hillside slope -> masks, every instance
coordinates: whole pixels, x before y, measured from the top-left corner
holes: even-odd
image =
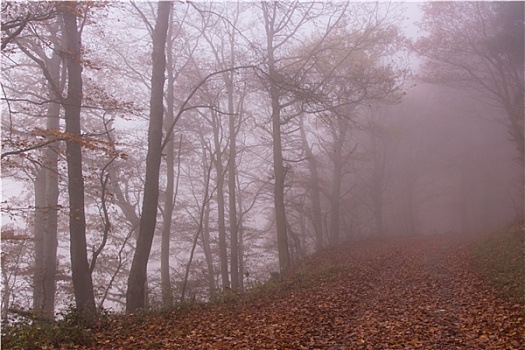
[[[467,241],[449,237],[432,236],[417,238],[399,238],[380,242],[376,241],[364,242],[326,252],[307,261],[285,286],[288,290],[276,297],[259,297],[233,303],[199,308],[186,312],[176,312],[153,316],[144,316],[143,320],[117,319],[112,321],[109,327],[95,333],[96,342],[91,349],[375,349],[525,349],[525,310],[523,305],[513,305],[498,298],[473,270]],[[316,272],[318,279],[311,278]]]

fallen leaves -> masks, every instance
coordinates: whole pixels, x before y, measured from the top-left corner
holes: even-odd
[[[290,289],[289,293],[273,298],[262,298],[230,305],[203,306],[187,312],[150,316],[141,322],[124,321],[111,323],[107,328],[95,334],[97,343],[92,349],[375,349],[525,349],[525,307],[520,304],[512,305],[498,298],[473,271],[467,250],[462,242],[441,237],[395,239],[383,242],[366,242],[332,251],[327,255],[315,257],[327,265],[326,259],[339,268],[330,275]]]

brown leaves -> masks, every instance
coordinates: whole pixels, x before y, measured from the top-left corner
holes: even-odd
[[[464,245],[438,237],[431,238],[399,239],[383,242],[360,243],[319,256],[313,265],[327,264],[326,258],[339,267],[332,273],[297,287],[290,283],[287,295],[274,298],[261,298],[232,305],[201,306],[189,311],[152,316],[140,322],[133,318],[114,320],[108,328],[96,333],[97,343],[94,349],[358,349],[521,349],[525,343],[525,310],[522,304],[511,305],[496,297],[472,271]]]

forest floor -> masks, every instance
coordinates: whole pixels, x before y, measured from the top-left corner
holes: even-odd
[[[525,305],[520,301],[512,302],[497,296],[495,291],[478,273],[474,266],[470,239],[447,236],[427,236],[361,242],[324,252],[308,259],[296,269],[295,274],[284,281],[263,286],[260,292],[248,297],[231,298],[222,303],[149,315],[115,318],[101,330],[94,330],[95,339],[91,349],[375,349],[525,349]]]

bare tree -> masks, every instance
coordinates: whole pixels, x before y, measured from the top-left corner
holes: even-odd
[[[54,319],[54,309],[56,284],[55,277],[57,265],[57,247],[58,197],[59,193],[58,184],[59,179],[58,172],[58,162],[61,143],[57,140],[43,146],[42,165],[35,179],[35,267],[33,301],[33,309],[41,318]],[[59,122],[63,89],[65,85],[65,66],[62,65],[59,53],[62,45],[58,36],[59,32],[64,30],[61,16],[56,16],[56,21],[52,23],[46,23],[45,27],[49,32],[49,36],[54,48],[49,58],[43,49],[34,43],[32,39],[40,40],[36,31],[31,31],[32,35],[25,40],[15,40],[21,51],[34,61],[43,72],[48,82],[47,86],[49,103],[46,114],[46,127],[45,132],[54,139],[52,135],[58,133],[60,127]]]
[[[321,199],[320,178],[318,172],[318,163],[316,157],[313,152],[312,146],[308,140],[304,120],[306,116],[302,115],[299,118],[299,127],[301,136],[302,146],[308,163],[309,177],[309,191],[310,201],[312,206],[311,221],[314,228],[315,236],[315,242],[316,250],[320,251],[323,248],[324,244],[322,224]]]
[[[355,149],[348,149],[349,142],[347,138],[350,130],[350,123],[349,119],[343,118],[338,118],[330,121],[329,129],[332,139],[332,148],[328,153],[333,165],[330,198],[330,216],[329,239],[331,246],[337,246],[340,240],[340,225],[341,201],[343,197],[342,188],[342,184],[344,173],[344,169],[352,155]]]
[[[1,43],[1,50],[4,51],[10,43],[12,43],[23,31],[30,23],[35,22],[45,21],[54,17],[56,14],[54,3],[45,3],[40,2],[36,3],[19,3],[12,1],[7,1],[2,4],[1,12],[2,16],[1,27],[2,34]]]
[[[157,219],[157,209],[159,193],[159,178],[162,144],[162,130],[164,109],[163,104],[165,73],[166,64],[165,47],[171,9],[172,3],[160,1],[157,9],[158,17],[153,34],[153,50],[152,54],[153,70],[151,81],[150,118],[148,133],[148,153],[146,161],[146,178],[144,188],[144,196],[142,213],[140,221],[140,228],[135,252],[128,280],[128,288],[126,296],[126,311],[129,313],[144,307],[144,286],[146,282],[147,266]]]
[[[285,201],[285,186],[286,168],[284,163],[281,126],[286,123],[285,108],[293,104],[295,100],[290,94],[286,84],[283,84],[284,74],[282,68],[285,64],[283,56],[287,45],[289,49],[297,35],[307,24],[312,17],[319,16],[316,6],[312,3],[306,4],[295,2],[288,4],[275,2],[271,3],[264,2],[260,4],[262,15],[262,20],[265,30],[265,51],[268,80],[268,92],[270,100],[273,150],[274,184],[274,203],[277,237],[277,244],[280,270],[284,273],[291,265],[290,253],[288,246],[288,240]],[[294,82],[293,87],[299,89],[298,85]]]
[[[66,60],[68,79],[67,97],[64,101],[63,106],[65,113],[66,126],[65,131],[72,137],[66,141],[66,156],[68,167],[68,183],[70,214],[70,232],[72,275],[76,305],[80,312],[86,315],[88,319],[95,315],[95,305],[92,279],[87,258],[85,210],[84,205],[84,180],[82,172],[82,149],[78,139],[81,135],[81,127],[80,120],[82,97],[81,34],[78,29],[77,22],[78,8],[76,2],[59,3],[58,8],[64,19],[64,29]]]

